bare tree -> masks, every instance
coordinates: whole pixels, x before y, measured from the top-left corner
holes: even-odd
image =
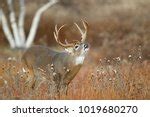
[[[57,0],[48,0],[50,1],[37,10],[33,19],[29,33],[27,36],[25,35],[24,26],[25,14],[26,12],[24,0],[19,0],[20,11],[18,21],[16,19],[16,15],[14,11],[13,4],[13,0],[7,0],[7,3],[9,11],[9,16],[8,20],[2,8],[0,8],[0,20],[2,27],[2,28],[7,39],[11,48],[29,48],[32,44],[34,40],[37,30],[42,13],[47,10],[47,9],[51,7],[56,3],[59,1]],[[9,27],[9,23],[10,21],[10,25]]]

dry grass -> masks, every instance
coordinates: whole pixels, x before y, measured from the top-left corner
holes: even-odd
[[[1,93],[0,95],[0,99],[150,99],[150,62],[145,60],[145,61],[142,60],[142,56],[136,53],[136,55],[132,54],[128,56],[128,59],[125,59],[118,57],[112,59],[108,59],[104,58],[97,61],[97,65],[94,61],[92,64],[88,58],[85,64],[82,68],[78,74],[69,86],[68,94],[66,95],[62,94],[58,96],[55,90],[55,84],[49,80],[45,80],[48,75],[45,75],[40,69],[38,73],[34,77],[30,70],[27,72],[23,72],[23,67],[27,70],[20,62],[15,60],[15,58],[8,58],[8,60],[1,60],[0,73],[0,84],[1,88],[0,89]],[[34,91],[28,84],[26,87],[26,79],[35,77],[38,79],[40,83]]]

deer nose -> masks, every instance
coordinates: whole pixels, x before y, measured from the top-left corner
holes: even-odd
[[[90,46],[88,44],[84,44],[84,48],[86,49]]]

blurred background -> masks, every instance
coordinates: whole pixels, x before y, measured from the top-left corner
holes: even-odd
[[[149,16],[150,10],[150,0],[85,0],[60,0],[60,2],[55,5],[44,12],[41,18],[35,39],[34,44],[39,44],[46,45],[51,47],[54,46],[58,46],[54,39],[53,35],[54,27],[57,23],[58,25],[67,24],[67,26],[61,34],[62,43],[66,37],[70,41],[74,39],[80,39],[80,35],[72,23],[76,22],[82,26],[81,19],[86,20],[89,24],[88,41],[91,46],[91,51],[92,51],[90,56],[96,60],[106,57],[111,58],[118,56],[122,57],[126,57],[136,49],[140,47],[142,52],[142,56],[144,60],[150,59],[150,14]],[[27,36],[35,13],[40,7],[48,2],[48,0],[25,0],[26,11],[25,26],[25,32]],[[4,47],[9,47],[8,43],[0,25],[0,51]],[[6,0],[0,0],[0,6],[8,16],[8,10]],[[18,0],[14,0],[15,4],[14,3],[16,14],[19,11]]]

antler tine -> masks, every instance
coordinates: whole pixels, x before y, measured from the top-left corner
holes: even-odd
[[[77,23],[74,23],[78,29],[82,36],[83,32],[82,29],[79,27]]]
[[[82,39],[81,42],[84,42],[86,40],[88,27],[88,23],[87,22],[82,20],[83,25],[85,29],[85,31],[84,33],[80,27],[79,27],[77,23],[74,23],[78,29],[81,34]]]
[[[59,42],[59,39],[58,41],[59,38],[59,34],[58,36],[60,29],[59,31],[57,25],[55,25],[55,30],[54,35],[56,42],[60,43]],[[62,26],[61,25],[61,27],[62,27]]]
[[[64,45],[61,41],[60,43],[59,37],[59,33],[61,30],[65,25],[65,24],[63,25],[58,29],[56,24],[55,27],[54,37],[57,43],[63,47],[65,47],[65,48],[73,46],[73,44],[67,44],[69,43],[65,44]]]
[[[55,31],[53,32],[55,40],[58,41],[57,38],[56,34],[57,32],[57,25],[55,25]]]
[[[82,36],[82,40],[80,41],[84,42],[85,42],[85,41],[87,37],[88,25],[89,24],[85,21],[82,21],[83,25],[85,29],[85,31],[83,35]]]
[[[67,40],[68,39],[65,39],[65,43],[68,44],[69,44]]]

